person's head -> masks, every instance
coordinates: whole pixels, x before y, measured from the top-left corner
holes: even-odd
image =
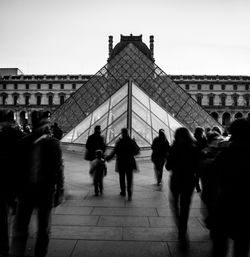
[[[181,127],[176,129],[174,139],[175,137],[175,144],[182,145],[192,145],[195,141],[195,140],[192,135],[188,129],[184,127]]]
[[[160,129],[159,132],[159,137],[162,138],[166,138],[165,132],[164,129]]]
[[[194,137],[197,138],[195,139],[204,137],[205,133],[204,135],[204,129],[201,127],[196,127],[196,128],[194,132]]]
[[[99,150],[96,150],[95,154],[97,159],[101,159],[103,156],[103,151],[101,149],[97,149]]]
[[[250,124],[249,120],[248,120],[244,118],[241,118],[234,120],[229,127],[229,129],[228,130],[231,135],[231,141],[239,141],[243,142],[244,141],[249,143],[250,137]]]
[[[122,128],[121,130],[121,134],[123,138],[125,138],[129,136],[128,133],[128,132],[127,128]]]
[[[94,132],[96,134],[101,134],[101,127],[102,126],[98,125],[96,127],[95,125]]]
[[[214,126],[212,129],[212,131],[217,131],[215,132],[219,133],[220,136],[222,134],[221,130],[218,126]]]
[[[210,127],[206,127],[205,130],[205,134],[207,135],[211,130],[211,128]]]
[[[36,134],[46,134],[50,135],[51,134],[50,123],[48,119],[46,118],[41,118],[43,119],[37,120],[33,125],[33,127],[32,131]]]

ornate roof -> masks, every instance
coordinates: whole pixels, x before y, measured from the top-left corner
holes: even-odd
[[[142,42],[142,35],[136,36],[134,36],[131,34],[128,36],[121,35],[121,37],[120,41],[113,49],[110,55],[109,61],[110,60],[118,54],[130,43],[134,44],[139,50],[151,60],[154,61],[154,59],[150,50],[146,44]]]

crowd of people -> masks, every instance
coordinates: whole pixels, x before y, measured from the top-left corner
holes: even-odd
[[[202,205],[204,224],[210,232],[210,236],[213,243],[212,257],[227,257],[229,239],[234,241],[233,257],[248,257],[250,240],[250,212],[248,205],[250,192],[248,159],[250,152],[250,121],[243,118],[234,121],[228,129],[228,133],[222,132],[218,126],[208,129],[197,127],[193,134],[185,127],[176,128],[173,141],[170,145],[163,129],[159,130],[158,136],[154,138],[151,147],[152,151],[151,160],[153,164],[156,183],[158,187],[162,186],[164,168],[170,172],[169,181],[170,205],[177,228],[180,245],[185,250],[188,246],[188,225],[189,213],[193,194],[195,190],[200,193]],[[0,154],[2,169],[0,175],[0,256],[8,256],[10,249],[13,256],[24,256],[28,233],[28,227],[33,209],[37,209],[38,223],[38,230],[35,251],[35,256],[44,257],[47,253],[49,240],[51,212],[53,206],[57,206],[62,202],[64,190],[63,160],[59,141],[62,137],[62,133],[56,123],[51,127],[47,119],[41,119],[33,124],[32,131],[26,132],[10,125],[2,127],[0,134]],[[120,136],[111,152],[108,153],[104,138],[101,134],[101,126],[97,125],[94,129],[94,133],[88,137],[86,144],[85,159],[90,162],[89,174],[93,177],[93,182],[95,197],[103,194],[103,179],[108,173],[106,163],[116,157],[116,171],[119,175],[120,195],[132,202],[133,192],[133,173],[139,170],[135,157],[140,154],[141,149],[133,138],[129,137],[129,131],[122,127]],[[8,216],[10,208],[16,213],[15,217],[12,242],[9,242],[8,231]],[[13,163],[13,155],[16,161]]]

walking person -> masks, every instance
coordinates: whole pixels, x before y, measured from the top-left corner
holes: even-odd
[[[96,125],[94,129],[94,133],[88,137],[86,144],[86,148],[85,159],[90,161],[90,162],[94,160],[96,156],[96,150],[102,150],[103,154],[105,153],[106,147],[105,141],[103,137],[102,135],[101,137],[101,127],[100,125]]]
[[[116,170],[119,174],[120,190],[120,195],[122,196],[126,196],[126,188],[127,190],[128,200],[131,201],[132,200],[133,184],[133,171],[137,169],[136,161],[135,160],[135,156],[139,154],[140,150],[139,146],[136,144],[135,140],[131,139],[126,128],[121,129],[121,138],[117,141],[114,149],[106,159],[107,161],[111,160],[116,154]],[[126,177],[126,181],[125,183],[125,179]]]
[[[214,205],[212,220],[212,228],[211,226],[213,245],[213,257],[225,257],[228,253],[228,249],[229,239],[233,240],[233,257],[249,257],[250,235],[250,211],[249,207],[250,193],[249,180],[250,176],[249,171],[250,141],[250,121],[243,118],[240,119],[236,119],[229,127],[229,132],[231,135],[230,144],[222,150],[215,160],[214,166],[217,176],[216,180],[217,184],[217,193]]]
[[[169,149],[170,148],[169,143],[166,137],[165,133],[166,132],[162,129],[159,130],[159,134],[156,138],[155,137],[151,146],[152,152],[151,159],[154,165],[155,176],[157,181],[157,185],[160,186],[162,182],[162,177],[164,164],[165,164],[167,156]]]
[[[6,122],[1,129],[0,134],[0,166],[1,164],[0,173],[0,256],[8,256],[9,252],[9,228],[10,214],[15,213],[16,205],[16,189],[18,166],[18,155],[16,150],[19,141],[24,135],[24,133],[16,128],[13,123]]]
[[[194,190],[197,178],[197,169],[199,158],[199,153],[195,143],[195,141],[190,132],[184,127],[180,127],[175,132],[174,141],[170,149],[169,154],[166,165],[167,170],[171,171],[170,182],[170,203],[172,211],[174,215],[175,221],[178,228],[178,233],[180,242],[184,247],[187,242],[187,227],[190,207],[192,195]]]
[[[33,127],[32,133],[24,138],[23,139],[20,145],[20,154],[22,158],[22,163],[20,163],[20,175],[18,179],[20,185],[18,195],[18,204],[13,236],[12,247],[12,256],[24,256],[25,254],[26,243],[28,238],[28,228],[33,210],[36,209],[37,211],[38,226],[37,237],[34,257],[45,257],[47,253],[48,249],[50,230],[51,213],[52,207],[60,204],[62,200],[64,189],[64,184],[63,165],[62,154],[59,141],[51,136],[50,129],[48,121],[43,119],[37,122]]]
[[[103,192],[103,179],[107,174],[107,167],[103,158],[103,154],[102,150],[97,150],[96,153],[96,159],[93,160],[91,164],[90,172],[89,172],[90,174],[93,178],[93,182],[95,190],[95,196],[98,196],[99,192],[102,196]]]

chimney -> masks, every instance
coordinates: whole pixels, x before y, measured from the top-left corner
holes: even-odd
[[[109,36],[109,58],[111,55],[111,53],[113,49],[113,36]]]
[[[154,57],[154,37],[152,34],[150,37],[150,49],[153,59]]]

